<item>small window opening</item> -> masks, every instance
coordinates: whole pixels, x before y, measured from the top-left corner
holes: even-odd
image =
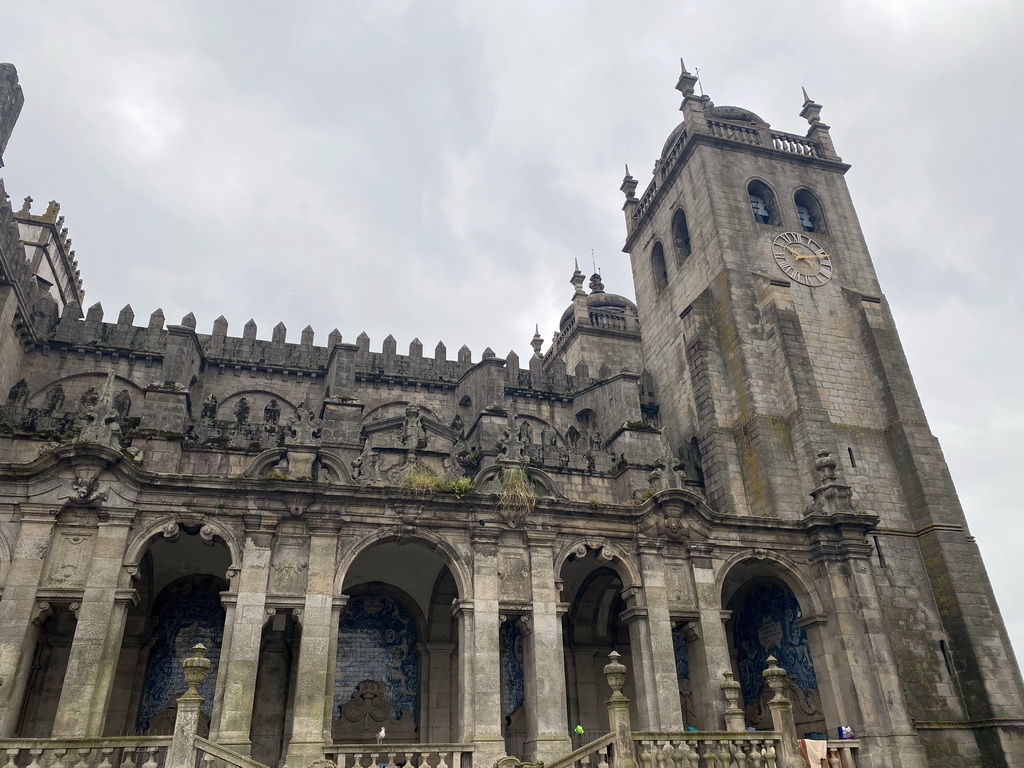
[[[801,189],[794,195],[794,203],[799,223],[803,231],[827,234],[825,223],[824,209],[819,199],[810,190]]]
[[[651,257],[651,264],[654,281],[657,289],[660,293],[667,286],[668,278],[662,243],[658,242],[654,246]]]
[[[947,645],[945,640],[940,640],[939,643],[940,651],[943,657],[943,658],[947,672],[952,678],[954,676],[954,672],[951,659]]]
[[[850,462],[851,468],[856,468],[857,464],[854,452],[852,447],[848,447],[848,451]]]
[[[748,197],[752,212],[756,221],[762,224],[779,225],[781,224],[778,214],[774,195],[769,187],[763,182],[756,180],[749,183],[747,189]]]
[[[674,244],[677,264],[681,264],[688,258],[692,251],[690,235],[688,229],[685,213],[681,209],[676,211],[673,217],[672,227]]]
[[[874,543],[879,562],[880,567],[887,568],[884,556],[879,537],[877,536],[873,536]]]

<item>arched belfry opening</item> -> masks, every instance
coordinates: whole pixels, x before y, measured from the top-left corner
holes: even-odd
[[[798,734],[827,731],[812,646],[802,625],[803,613],[801,604],[790,585],[769,567],[746,563],[734,569],[726,585],[726,607],[730,614],[726,627],[736,678],[740,684],[741,700],[748,728],[771,729],[771,715],[767,703],[773,696],[762,675],[771,655],[788,674],[787,694],[793,705],[793,712]]]
[[[212,668],[199,689],[204,701],[200,719],[200,735],[209,734],[224,628],[225,610],[221,602],[221,593],[229,588],[225,577],[233,558],[225,543],[200,526],[181,523],[171,525],[151,541],[139,561],[135,586],[139,596],[138,602],[128,613],[105,729],[107,735],[143,734],[166,735],[173,733],[177,699],[185,690],[182,662],[199,642],[206,647]]]
[[[394,539],[372,544],[355,557],[344,576],[342,591],[348,598],[338,628],[331,730],[336,743],[373,743],[382,726],[389,741],[408,743],[449,743],[455,741],[458,727],[457,664],[458,642],[451,606],[460,598],[456,582],[443,556],[433,547],[414,538],[402,540]]]
[[[608,690],[603,671],[609,653],[614,649],[622,656],[621,661],[631,670],[635,669],[631,652],[629,628],[621,616],[627,607],[623,576],[606,557],[598,559],[603,550],[588,550],[570,555],[561,567],[562,595],[570,606],[563,620],[568,720],[571,725],[582,725],[589,739],[608,731],[607,711],[604,703],[608,697]],[[631,701],[632,715],[636,718],[635,674],[627,677],[624,693]]]

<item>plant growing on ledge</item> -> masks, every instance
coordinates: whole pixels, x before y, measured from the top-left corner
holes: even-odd
[[[473,482],[469,478],[449,479],[444,479],[428,469],[422,468],[415,468],[406,473],[401,479],[399,485],[403,488],[416,491],[430,491],[441,493],[450,494],[461,500],[473,487]]]
[[[523,466],[502,467],[500,474],[499,507],[512,512],[517,512],[525,515],[532,511],[536,502],[536,495],[526,470]]]
[[[497,405],[493,405],[485,408],[485,413],[502,416],[507,416],[509,412],[505,408]]]
[[[461,478],[450,480],[440,480],[436,489],[439,493],[448,493],[454,495],[456,499],[461,499],[469,492],[473,489],[473,483],[471,479],[467,478]]]
[[[657,432],[661,431],[657,427],[650,423],[645,421],[630,421],[625,423],[625,427],[632,430],[652,432]]]

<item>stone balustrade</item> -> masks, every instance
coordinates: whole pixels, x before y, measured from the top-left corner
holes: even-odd
[[[666,734],[634,733],[634,742],[636,746],[636,758],[640,768],[777,768],[781,751],[781,735],[774,732],[755,732],[689,732],[682,734]]]
[[[26,738],[0,739],[0,746],[7,758],[3,768],[165,768],[167,751],[171,743],[171,736],[147,737],[136,736],[78,739],[36,739]]]
[[[546,768],[609,768],[613,763],[612,753],[614,749],[615,734],[608,733],[584,745],[548,766]]]
[[[472,762],[473,746],[468,744],[450,744],[394,743],[377,745],[357,744],[337,744],[326,748],[326,758],[334,762],[337,768],[374,768],[381,766],[388,768],[471,768]]]

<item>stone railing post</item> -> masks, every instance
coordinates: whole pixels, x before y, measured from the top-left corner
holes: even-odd
[[[636,768],[629,710],[629,699],[622,694],[622,688],[625,683],[627,669],[619,660],[620,654],[613,650],[609,655],[610,662],[604,667],[604,673],[612,693],[606,703],[610,730],[614,735],[614,758],[612,768]]]
[[[740,683],[734,680],[733,672],[723,672],[724,681],[719,685],[729,706],[724,713],[725,725],[725,730],[729,732],[744,732],[746,728],[745,715],[743,710],[738,706],[740,694]]]
[[[177,710],[172,741],[168,751],[165,763],[165,768],[193,768],[196,763],[195,739],[197,734],[201,708],[204,700],[198,691],[198,686],[202,683],[210,669],[211,661],[204,656],[207,650],[201,643],[193,646],[193,655],[182,661],[187,688],[185,693],[177,699]]]
[[[774,695],[768,703],[774,730],[781,735],[781,748],[777,763],[782,768],[797,768],[805,764],[800,755],[796,736],[796,728],[791,702],[784,692],[788,678],[786,670],[778,666],[777,659],[771,655],[767,659],[768,667],[761,673]]]

